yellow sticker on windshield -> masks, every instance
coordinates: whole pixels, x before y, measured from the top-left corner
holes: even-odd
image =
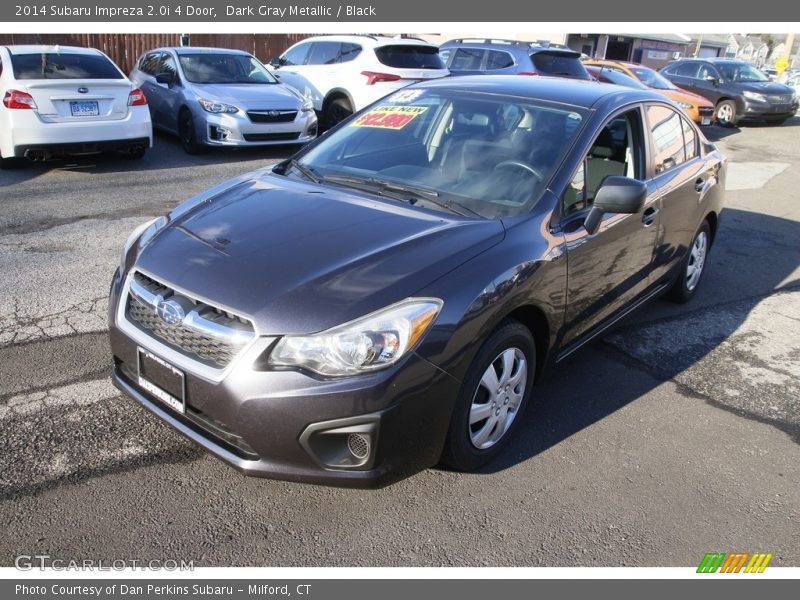
[[[354,127],[365,127],[400,130],[405,127],[417,117],[426,111],[428,107],[420,106],[389,106],[384,105],[376,108],[359,117],[350,124]]]

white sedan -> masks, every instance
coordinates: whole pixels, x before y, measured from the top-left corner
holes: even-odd
[[[20,45],[0,47],[0,166],[10,167],[20,158],[39,161],[66,154],[87,154],[106,151],[117,151],[134,158],[140,158],[152,144],[152,125],[145,96],[106,55],[96,49],[61,46]]]

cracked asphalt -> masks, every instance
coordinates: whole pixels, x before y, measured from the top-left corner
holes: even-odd
[[[379,491],[344,490],[245,478],[193,446],[113,388],[108,379],[110,358],[105,337],[106,292],[124,240],[135,226],[220,181],[286,156],[286,149],[184,155],[172,138],[157,136],[155,148],[139,163],[112,157],[90,157],[0,173],[0,479],[0,566],[12,565],[17,554],[47,554],[57,559],[183,559],[207,566],[694,566],[707,551],[773,551],[775,566],[800,566],[800,191],[799,117],[780,127],[746,126],[739,130],[711,129],[709,134],[731,158],[727,204],[702,287],[692,303],[678,306],[659,299],[553,371],[539,385],[519,436],[500,460],[478,473],[462,474],[434,468]]]

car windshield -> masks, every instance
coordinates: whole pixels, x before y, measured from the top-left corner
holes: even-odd
[[[660,74],[652,69],[640,67],[635,67],[630,69],[642,83],[648,87],[656,89],[672,90],[679,89],[675,85]]]
[[[354,188],[435,209],[485,218],[499,218],[526,212],[537,202],[587,117],[584,109],[529,99],[463,91],[407,88],[397,92],[357,115],[293,161],[278,169],[277,173]]]
[[[199,84],[273,84],[278,82],[274,76],[256,59],[248,55],[226,54],[183,54],[179,56],[180,63],[186,78],[189,82]]]
[[[752,66],[747,64],[725,64],[717,63],[716,65],[725,81],[733,82],[763,82],[768,81],[768,77],[759,70]]]
[[[15,79],[20,80],[51,79],[123,79],[124,76],[109,59],[102,55],[71,53],[48,52],[50,53],[20,54],[11,54],[11,64]]]

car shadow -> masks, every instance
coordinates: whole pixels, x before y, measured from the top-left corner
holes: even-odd
[[[176,137],[160,132],[155,132],[153,144],[142,159],[131,159],[117,153],[104,153],[81,156],[58,157],[44,162],[30,162],[20,161],[19,168],[0,170],[0,185],[12,185],[33,179],[54,170],[79,171],[96,174],[135,172],[146,172],[167,169],[201,167],[232,163],[253,162],[253,170],[259,167],[259,162],[282,160],[300,150],[300,145],[288,145],[236,148],[210,148],[201,154],[189,155],[183,151]]]
[[[492,473],[506,469],[555,447],[564,440],[643,397],[665,382],[671,380],[706,357],[739,328],[751,312],[764,298],[777,290],[800,290],[800,278],[792,278],[800,261],[800,222],[731,208],[725,210],[701,287],[692,302],[679,306],[664,300],[656,300],[621,322],[614,330],[549,371],[534,388],[531,402],[508,448],[494,461],[477,472]],[[673,324],[682,318],[709,322],[709,327],[682,327],[675,351],[669,353],[669,360],[657,361],[657,365],[641,361],[609,341],[613,337],[624,339],[653,324]],[[770,424],[800,443],[800,429],[795,421],[769,417],[766,413],[754,412],[718,402],[679,385],[679,393],[702,398],[713,405],[743,417]],[[726,306],[724,318],[703,313],[717,310]],[[763,260],[766,253],[771,260]]]

